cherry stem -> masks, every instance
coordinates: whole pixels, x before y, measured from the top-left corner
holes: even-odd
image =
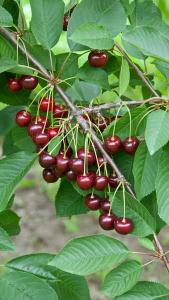
[[[110,216],[112,208],[113,204],[116,194],[120,187],[122,183],[121,181],[120,181],[114,192],[113,196],[110,202],[110,207],[108,215],[109,214]]]
[[[124,207],[123,210],[123,220],[125,220],[126,216],[126,201],[125,192],[125,188],[124,183],[122,183],[123,197],[123,203]]]
[[[132,125],[132,120],[131,113],[129,108],[125,103],[124,101],[123,104],[126,108],[128,112],[129,116],[129,138],[131,139]]]
[[[123,104],[124,103],[122,103],[119,108],[116,114],[114,122],[113,133],[112,135],[114,138],[116,126],[118,118],[118,116],[120,112],[121,108],[122,110]]]
[[[94,151],[96,159],[98,170],[97,169],[99,176],[101,176],[101,169],[99,164],[97,152],[95,148],[94,144],[91,138],[91,135],[90,137],[90,142],[92,145],[92,147]]]
[[[88,167],[87,158],[89,147],[88,143],[89,137],[89,133],[86,134],[85,143],[85,149],[84,164],[84,170],[83,174],[84,176],[86,174],[86,170],[88,173]]]
[[[145,118],[145,117],[155,110],[155,106],[157,105],[154,105],[152,106],[147,109],[149,111],[143,115],[143,116],[139,121],[135,130],[135,135],[137,135],[137,133],[138,129],[142,122]],[[153,109],[151,108],[154,107]]]

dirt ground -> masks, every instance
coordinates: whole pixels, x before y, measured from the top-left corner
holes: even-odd
[[[4,261],[16,256],[38,252],[46,252],[55,253],[61,249],[65,244],[68,241],[74,237],[95,234],[102,231],[99,227],[95,216],[85,215],[74,218],[70,221],[65,218],[56,218],[54,203],[49,199],[46,194],[46,185],[42,184],[39,175],[39,171],[31,172],[25,182],[23,182],[17,191],[14,209],[21,218],[21,234],[14,238],[16,249],[15,253],[7,253],[2,256]],[[158,281],[159,279],[169,286],[169,282],[167,273],[160,262],[147,266],[142,276],[142,279]],[[105,300],[105,297],[99,292],[100,280],[100,276],[96,277],[93,276],[89,278],[89,283],[91,294],[91,300]],[[130,237],[122,238],[123,242],[133,251],[145,251],[145,249],[139,247],[135,239]],[[165,229],[162,234],[161,238],[164,244],[169,247],[169,238],[166,233],[168,229]],[[143,259],[143,263],[148,261]]]

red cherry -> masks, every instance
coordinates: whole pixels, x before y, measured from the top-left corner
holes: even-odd
[[[103,117],[98,117],[98,118],[94,120],[94,124],[96,124],[96,125],[99,129],[100,131],[104,131],[104,130],[107,126],[108,122],[107,118]]]
[[[108,60],[108,56],[106,52],[102,51],[93,50],[95,51],[91,51],[88,57],[88,61],[91,66],[96,67],[103,67],[107,64]]]
[[[123,143],[123,147],[126,153],[130,154],[134,154],[136,151],[139,145],[139,139],[138,141],[137,137],[132,137],[134,136],[126,138],[124,142]]]
[[[77,176],[77,181],[76,179],[77,184],[79,187],[80,188],[83,190],[87,190],[93,187],[94,183],[94,180],[91,175],[87,173],[88,174],[82,175],[82,174]]]
[[[99,209],[100,207],[100,197],[94,194],[90,194],[86,196],[85,199],[85,203],[86,207],[93,211],[95,211]]]
[[[110,201],[108,199],[104,199],[102,200],[100,206],[101,204],[101,210],[105,213],[109,213],[110,209]]]
[[[102,229],[107,230],[113,230],[114,228],[115,216],[111,214],[111,215],[104,213],[106,214],[101,214],[99,218],[99,223]]]
[[[21,83],[20,85],[20,80],[17,78],[11,78],[13,79],[9,79],[7,83],[8,85],[9,90],[12,92],[17,92],[21,90],[22,88]]]
[[[65,155],[59,154],[56,156],[56,163],[57,169],[63,173],[69,170],[69,158],[65,157],[63,156]]]
[[[38,134],[42,132],[44,125],[40,122],[36,123],[31,123],[28,127],[28,134],[32,137],[33,137]]]
[[[29,125],[31,121],[31,114],[28,112],[24,110],[20,111],[16,114],[16,122],[19,127],[25,127]]]
[[[106,163],[105,159],[103,157],[99,156],[97,159],[99,167],[103,167],[104,165],[104,163]]]
[[[60,150],[59,154],[60,154],[66,157],[71,158],[71,157],[73,153],[72,149],[70,147],[66,149],[66,153],[64,150],[64,147]]]
[[[65,106],[63,105],[55,105],[53,109],[53,114],[54,118],[58,119],[62,118],[66,118],[68,114],[68,112]]]
[[[53,103],[53,99],[50,99],[46,97],[45,97],[41,99],[40,102],[40,110],[43,112],[51,111],[52,109]]]
[[[85,156],[86,158],[86,160],[89,166],[93,165],[95,163],[96,159],[95,155],[94,153],[90,151],[86,153],[85,154],[85,150],[84,148],[80,148],[78,151],[77,155],[78,157],[79,158],[84,161],[85,161]]]
[[[63,30],[66,31],[67,31],[68,24],[69,22],[69,18],[70,20],[69,16],[64,15],[66,16],[64,16],[63,26]]]
[[[31,90],[35,89],[38,84],[38,79],[34,76],[28,75],[24,75],[26,76],[22,76],[20,79],[20,84],[22,87],[23,88],[30,90]]]
[[[70,160],[69,165],[70,169],[76,174],[82,174],[84,170],[84,161],[78,158],[72,158],[74,159]]]
[[[100,191],[104,190],[107,186],[108,184],[108,180],[107,176],[96,176],[95,179],[95,185],[94,185],[96,190],[100,190]]]
[[[43,172],[43,177],[45,181],[49,183],[53,183],[57,181],[58,179],[58,178],[51,169],[44,169]]]
[[[40,165],[44,168],[48,168],[54,166],[55,164],[55,158],[49,154],[44,152],[44,153],[42,152],[39,157],[39,161]]]
[[[109,136],[111,137],[107,137],[104,142],[104,146],[106,151],[112,154],[116,153],[120,150],[122,146],[122,142],[120,138],[117,136]]]
[[[37,133],[34,137],[33,135],[33,140],[36,145],[41,146],[45,146],[49,141],[49,137],[47,133],[43,132],[39,133]]]
[[[76,180],[76,176],[77,177],[75,173],[71,170],[67,171],[65,175],[66,175],[66,177],[69,181],[73,181]]]
[[[108,179],[109,181],[109,185],[113,188],[117,188],[117,187],[119,183],[119,179],[116,174],[111,174]]]
[[[38,117],[33,117],[32,119],[32,123],[37,124],[38,123],[42,123],[44,126],[46,123],[46,126],[49,126],[48,122],[46,122],[46,117],[44,116],[40,116]]]
[[[88,172],[88,175],[93,179],[91,180],[95,180],[96,175],[95,171],[92,170]]]
[[[50,140],[59,135],[60,131],[60,128],[58,127],[54,127],[56,128],[47,128],[46,131],[48,133]]]
[[[124,235],[132,232],[133,230],[133,221],[131,219],[127,218],[121,218],[123,217],[119,218],[118,218],[115,220],[114,227],[116,231],[117,232]]]

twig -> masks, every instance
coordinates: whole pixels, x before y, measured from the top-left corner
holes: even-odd
[[[156,234],[154,234],[154,241],[156,245],[156,247],[158,251],[158,252],[160,255],[161,261],[162,259],[169,273],[169,261],[166,255],[165,254],[160,242]]]

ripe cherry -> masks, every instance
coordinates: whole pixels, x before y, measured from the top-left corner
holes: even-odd
[[[92,170],[88,172],[88,175],[93,179],[91,180],[95,180],[96,174],[94,170]]]
[[[105,159],[101,156],[100,155],[97,159],[99,167],[103,167],[104,165],[104,163],[106,163]]]
[[[67,31],[68,24],[69,22],[69,18],[70,20],[69,16],[64,15],[66,16],[64,16],[63,26],[63,30],[66,31]]]
[[[76,180],[77,175],[71,170],[67,171],[65,175],[66,175],[66,177],[69,181],[73,181]]]
[[[8,85],[9,90],[12,92],[17,92],[21,90],[22,88],[21,83],[20,85],[20,80],[17,78],[12,78],[10,79],[9,79],[7,83]]]
[[[136,151],[139,145],[139,140],[137,139],[138,138],[133,136],[131,137],[126,138],[124,142],[123,143],[123,147],[126,153],[130,154],[134,154]]]
[[[53,109],[53,114],[54,118],[58,118],[58,119],[62,118],[66,118],[68,114],[68,112],[65,106],[63,105],[55,105]]]
[[[44,152],[44,153],[42,152],[39,157],[39,161],[40,165],[44,168],[48,168],[54,166],[55,164],[55,158],[49,154]]]
[[[84,161],[82,159],[76,158],[72,158],[74,159],[70,160],[69,165],[70,169],[76,174],[82,174],[84,170]]]
[[[49,137],[50,140],[59,135],[60,131],[60,128],[58,127],[54,127],[56,128],[47,128],[46,131],[48,133]]]
[[[94,50],[95,51],[91,51],[88,57],[88,61],[91,66],[96,67],[103,67],[107,64],[108,60],[108,56],[106,52],[102,51]]]
[[[96,190],[100,190],[100,191],[104,190],[107,186],[108,184],[108,180],[107,176],[96,176],[95,179],[95,185],[94,185]]]
[[[119,179],[117,175],[115,174],[111,174],[108,179],[109,181],[109,185],[113,188],[117,188],[117,187],[119,183]]]
[[[49,137],[47,133],[45,132],[40,132],[42,133],[37,133],[33,138],[34,143],[39,146],[45,146],[49,141]]]
[[[100,204],[101,206],[101,210],[105,213],[109,213],[110,209],[110,201],[107,199],[103,199]]]
[[[93,178],[90,174],[86,173],[85,175],[83,174],[82,176],[82,174],[77,176],[77,181],[76,181],[78,186],[80,186],[78,187],[84,190],[87,190],[93,187],[94,183],[94,179]]]
[[[36,122],[38,123],[31,123],[28,127],[28,134],[32,137],[33,137],[38,134],[42,132],[44,125],[40,122]]]
[[[89,166],[93,165],[95,163],[96,159],[95,155],[94,153],[90,151],[86,153],[85,154],[85,150],[84,148],[80,148],[78,151],[77,155],[78,157],[79,158],[84,161],[85,161],[85,157],[86,157],[86,161]]]
[[[120,150],[122,146],[122,142],[120,138],[117,136],[109,136],[111,137],[107,137],[104,142],[104,144],[105,150],[111,154],[115,154],[116,153]]]
[[[64,147],[62,148],[61,149],[59,153],[59,154],[63,155],[68,158],[72,158],[71,157],[73,153],[72,148],[68,147],[64,152]]]
[[[40,105],[40,110],[43,112],[51,111],[52,109],[53,104],[53,100],[49,98],[45,97],[42,99],[41,98]]]
[[[93,123],[101,130],[99,131],[105,131],[103,130],[107,127],[108,123],[107,118],[103,117],[100,117],[96,118],[94,121],[93,119]]]
[[[25,127],[29,125],[31,121],[31,114],[28,112],[24,110],[20,111],[16,114],[16,122],[19,127]]]
[[[38,84],[38,79],[34,76],[28,75],[24,75],[26,76],[22,76],[20,79],[20,84],[22,87],[23,88],[30,90],[31,90],[35,89]]]
[[[116,231],[117,232],[124,235],[132,232],[134,226],[133,225],[133,221],[131,219],[127,218],[121,218],[123,217],[119,218],[118,218],[115,220],[114,227]]]
[[[111,214],[112,215],[110,215],[106,213],[105,214],[101,214],[99,218],[99,223],[102,228],[102,229],[107,230],[113,230],[114,228],[115,216]]]
[[[93,211],[95,211],[99,209],[100,207],[100,197],[94,194],[90,194],[86,196],[85,199],[85,203],[86,207]]]
[[[37,124],[38,123],[42,123],[44,126],[46,123],[46,126],[49,126],[48,122],[46,122],[46,117],[44,116],[40,116],[38,117],[33,117],[32,119],[32,123]]]
[[[69,158],[68,158],[61,154],[58,154],[56,157],[56,163],[57,169],[63,173],[69,170]]]
[[[49,183],[53,183],[57,181],[58,179],[58,178],[51,169],[44,169],[43,172],[43,177],[45,181]]]

